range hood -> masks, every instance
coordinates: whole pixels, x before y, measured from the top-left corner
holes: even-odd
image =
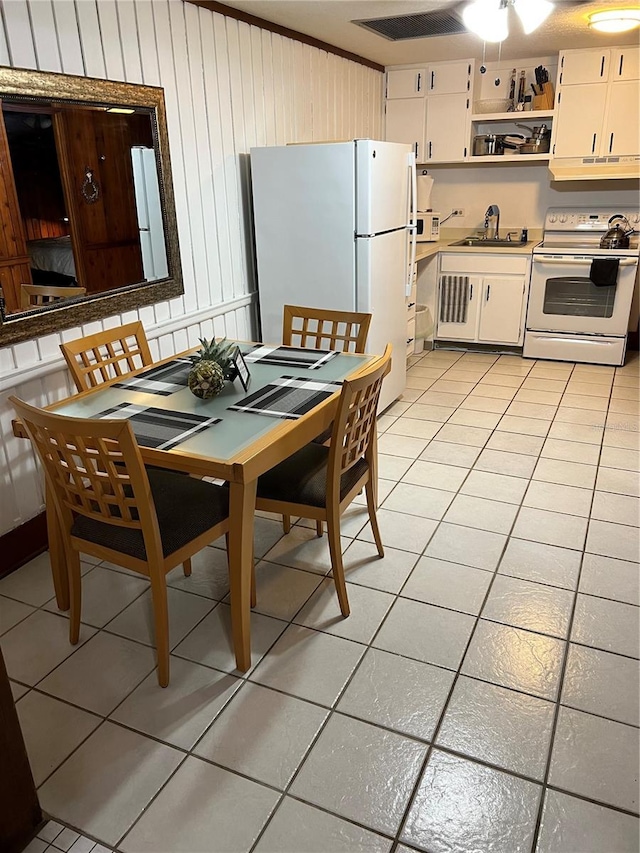
[[[640,156],[634,155],[618,156],[598,157],[592,156],[581,158],[554,158],[549,161],[549,168],[555,181],[588,180],[615,179],[640,179]]]

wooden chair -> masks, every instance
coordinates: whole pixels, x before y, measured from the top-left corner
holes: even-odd
[[[357,312],[349,312],[288,305],[283,306],[283,345],[315,349],[330,349],[346,352],[364,353],[372,314]]]
[[[84,391],[118,377],[124,376],[135,369],[152,364],[153,362],[143,325],[139,320],[129,324],[111,329],[61,344],[60,348],[66,360],[78,392]]]
[[[146,469],[130,423],[125,420],[99,420],[70,418],[40,410],[12,397],[12,402],[44,467],[48,490],[56,513],[67,562],[70,592],[70,643],[77,644],[79,637],[81,610],[80,552],[137,571],[150,579],[158,663],[158,683],[164,687],[169,683],[169,640],[166,574],[177,565],[183,564],[185,576],[191,574],[191,557],[229,530],[229,493],[228,488],[161,469]]]
[[[23,310],[58,302],[65,299],[86,295],[86,288],[78,286],[61,286],[21,284],[21,304]]]
[[[315,349],[331,349],[345,352],[364,353],[372,314],[357,312],[352,312],[288,305],[283,305],[283,332],[282,336],[284,345]],[[332,429],[330,428],[314,440],[318,443],[324,444],[330,439]],[[286,534],[290,531],[290,516],[283,516],[283,529]],[[323,531],[322,522],[317,521],[317,532],[320,537]]]
[[[338,411],[334,421],[330,447],[312,442],[260,477],[257,486],[256,509],[326,521],[333,574],[342,613],[345,617],[350,613],[344,576],[340,537],[340,516],[364,486],[369,516],[379,556],[385,556],[376,517],[377,493],[376,427],[377,406],[382,382],[391,365],[391,345],[387,345],[384,355],[355,378],[343,382]]]

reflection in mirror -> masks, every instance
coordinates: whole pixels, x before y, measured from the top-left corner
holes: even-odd
[[[0,70],[0,229],[1,345],[52,331],[182,294],[162,89],[4,68]]]

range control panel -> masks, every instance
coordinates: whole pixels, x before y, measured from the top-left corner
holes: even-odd
[[[627,219],[631,227],[637,230],[640,222],[640,210],[574,208],[550,208],[547,212],[545,219],[545,231],[586,231],[605,232],[610,228],[609,221],[613,216],[622,215]]]

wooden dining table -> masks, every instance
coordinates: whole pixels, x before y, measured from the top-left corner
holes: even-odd
[[[220,420],[168,450],[145,446],[138,438],[144,463],[200,476],[218,478],[230,484],[230,525],[228,551],[232,637],[237,669],[244,672],[251,667],[251,643],[250,624],[254,521],[257,478],[329,428],[337,409],[341,381],[355,376],[377,356],[339,353],[314,369],[256,362],[250,363],[251,383],[247,392],[238,380],[226,383],[221,393],[209,400],[202,400],[194,396],[185,385],[163,395],[142,376],[133,386],[129,379],[150,371],[147,367],[51,405],[47,410],[73,417],[90,418],[126,404],[160,409],[168,413],[191,413]],[[251,394],[284,376],[325,383],[335,382],[335,391],[299,417],[285,418],[229,409]],[[46,500],[50,557],[58,608],[69,609],[69,592],[66,566],[58,523],[50,501]],[[152,367],[183,359],[195,350],[165,358]],[[19,421],[14,421],[14,434],[27,437]],[[248,352],[257,345],[240,343],[241,350]]]

